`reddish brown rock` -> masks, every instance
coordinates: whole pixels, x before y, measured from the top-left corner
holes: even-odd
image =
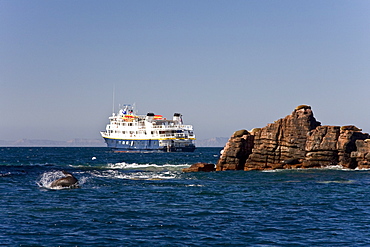
[[[235,132],[229,140],[223,150],[220,158],[217,163],[216,168],[217,171],[234,170],[243,170],[245,162],[252,150],[253,146],[253,142],[254,136],[249,133],[248,131],[244,130],[240,130]]]
[[[302,105],[296,108],[291,114],[270,124],[263,128],[255,129],[249,132],[244,130],[235,132],[226,145],[216,167],[216,171],[233,170],[247,170],[285,169],[300,168],[323,167],[334,165],[339,165],[349,169],[360,168],[370,168],[370,145],[366,139],[370,139],[369,133],[362,133],[360,129],[353,125],[343,126],[321,126],[320,122],[316,121],[310,106]]]
[[[308,132],[320,125],[320,122],[316,121],[310,106],[305,105],[301,105],[294,110],[291,115],[289,115],[282,119],[280,119],[255,132],[254,141],[254,147],[245,164],[244,170],[260,170],[282,168],[291,168],[293,164],[287,164],[283,162],[290,159],[297,159],[297,160],[305,158],[305,147]]]
[[[343,126],[344,127],[341,127],[340,137],[339,135],[337,146],[339,158],[339,165],[343,166],[344,168],[348,168],[353,169],[357,167],[356,159],[351,158],[351,152],[353,152],[357,150],[356,141],[359,140],[364,140],[369,138],[369,134],[366,133],[362,133],[361,130],[354,126]]]
[[[360,169],[369,169],[370,167],[370,139],[367,139],[363,140],[356,140],[356,143],[357,151],[355,151],[351,152],[351,158],[356,160],[354,161],[357,162],[357,168]]]
[[[185,168],[181,171],[186,172],[200,172],[200,171],[204,172],[208,172],[215,171],[215,166],[214,164],[204,163],[200,163],[202,162],[191,165],[189,168]]]
[[[313,130],[308,133],[306,143],[305,149],[306,153],[305,158],[303,162],[303,167],[319,167],[324,166],[337,165],[339,162],[337,144],[338,137],[340,136],[340,126],[318,126]]]
[[[357,151],[356,140],[363,140],[368,138],[368,134],[360,132],[360,129],[352,125],[353,126],[321,126],[310,132],[307,139],[306,146],[306,158],[304,162],[307,166],[314,165],[323,167],[333,165],[339,165],[345,168],[355,168],[359,165],[357,161],[351,157],[351,153]]]

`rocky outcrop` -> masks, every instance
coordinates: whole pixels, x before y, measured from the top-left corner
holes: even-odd
[[[357,168],[362,169],[369,169],[370,167],[370,139],[366,139],[364,140],[356,140],[356,143],[357,151],[355,151],[351,152],[351,159],[354,159],[358,166],[357,167]]]
[[[343,167],[352,169],[357,168],[358,164],[357,165],[356,159],[351,158],[352,154],[352,152],[356,152],[358,148],[356,144],[357,140],[364,140],[370,138],[369,134],[365,133],[362,133],[361,130],[354,126],[343,126],[342,128],[341,126],[341,131],[340,135],[338,139],[338,145],[337,145],[339,156],[339,165],[342,165]]]
[[[307,133],[307,138],[305,148],[306,153],[304,159],[302,163],[302,167],[319,167],[323,166],[336,165],[338,162],[338,139],[340,135],[340,126],[318,126],[313,130]]]
[[[265,127],[258,130],[254,133],[254,147],[244,166],[244,170],[261,170],[268,169],[289,168],[293,166],[297,166],[301,160],[305,158],[305,148],[307,137],[307,133],[319,126],[320,126],[320,122],[316,121],[310,106],[302,105],[294,110],[291,115],[289,115],[270,124]],[[296,160],[296,162],[290,162],[292,160]]]
[[[252,135],[246,130],[240,130],[235,132],[231,137],[227,143],[219,160],[217,163],[216,168],[217,171],[234,170],[243,170],[245,162],[250,154],[251,154],[254,143],[254,135]]]
[[[334,165],[338,165],[349,169],[370,167],[370,144],[365,140],[370,139],[369,133],[362,133],[360,129],[352,125],[346,126],[321,126],[320,122],[316,121],[310,106],[306,105],[300,105],[291,114],[270,124],[263,128],[253,130],[249,132],[245,130],[238,131],[233,134],[224,148],[221,156],[217,163],[216,168],[217,171],[229,170],[243,170],[247,171],[252,170],[280,169],[323,167]]]
[[[200,172],[200,171],[204,172],[208,172],[215,171],[215,166],[214,164],[206,163],[200,163],[202,162],[191,165],[189,168],[185,168],[181,171],[186,172]]]

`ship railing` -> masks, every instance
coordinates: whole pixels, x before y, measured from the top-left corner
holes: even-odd
[[[183,139],[193,138],[193,136],[186,135],[182,134],[159,134],[159,136],[158,134],[159,138],[185,138]]]
[[[188,135],[182,134],[175,134],[175,137],[178,138],[188,138]]]
[[[191,130],[193,129],[192,125],[172,125],[174,126],[168,125],[153,125],[153,128],[156,129],[166,129],[173,130],[177,129],[181,128],[179,129]]]

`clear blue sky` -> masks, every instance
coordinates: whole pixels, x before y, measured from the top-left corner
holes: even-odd
[[[174,112],[182,112],[185,123],[193,124],[198,138],[229,137],[236,129],[262,127],[291,113],[296,106],[302,104],[311,105],[317,119],[326,125],[344,125],[353,124],[370,133],[370,1],[342,0],[240,1],[197,0],[139,1],[105,1],[83,0],[78,1],[0,0],[0,140],[35,139],[68,140],[74,138],[100,138],[99,131],[104,129],[112,110],[112,92],[115,85],[115,104],[135,103],[140,113],[154,112],[170,118]]]

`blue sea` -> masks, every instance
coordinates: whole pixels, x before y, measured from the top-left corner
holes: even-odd
[[[204,173],[181,173],[182,169],[196,162],[217,162],[221,148],[199,148],[193,153],[115,153],[105,148],[0,148],[0,246],[197,246],[370,246],[370,171],[344,170],[334,167],[330,169],[286,170],[270,172],[250,171],[232,171]],[[79,180],[81,187],[77,189],[50,189],[50,182],[62,176],[61,170],[71,172]]]

